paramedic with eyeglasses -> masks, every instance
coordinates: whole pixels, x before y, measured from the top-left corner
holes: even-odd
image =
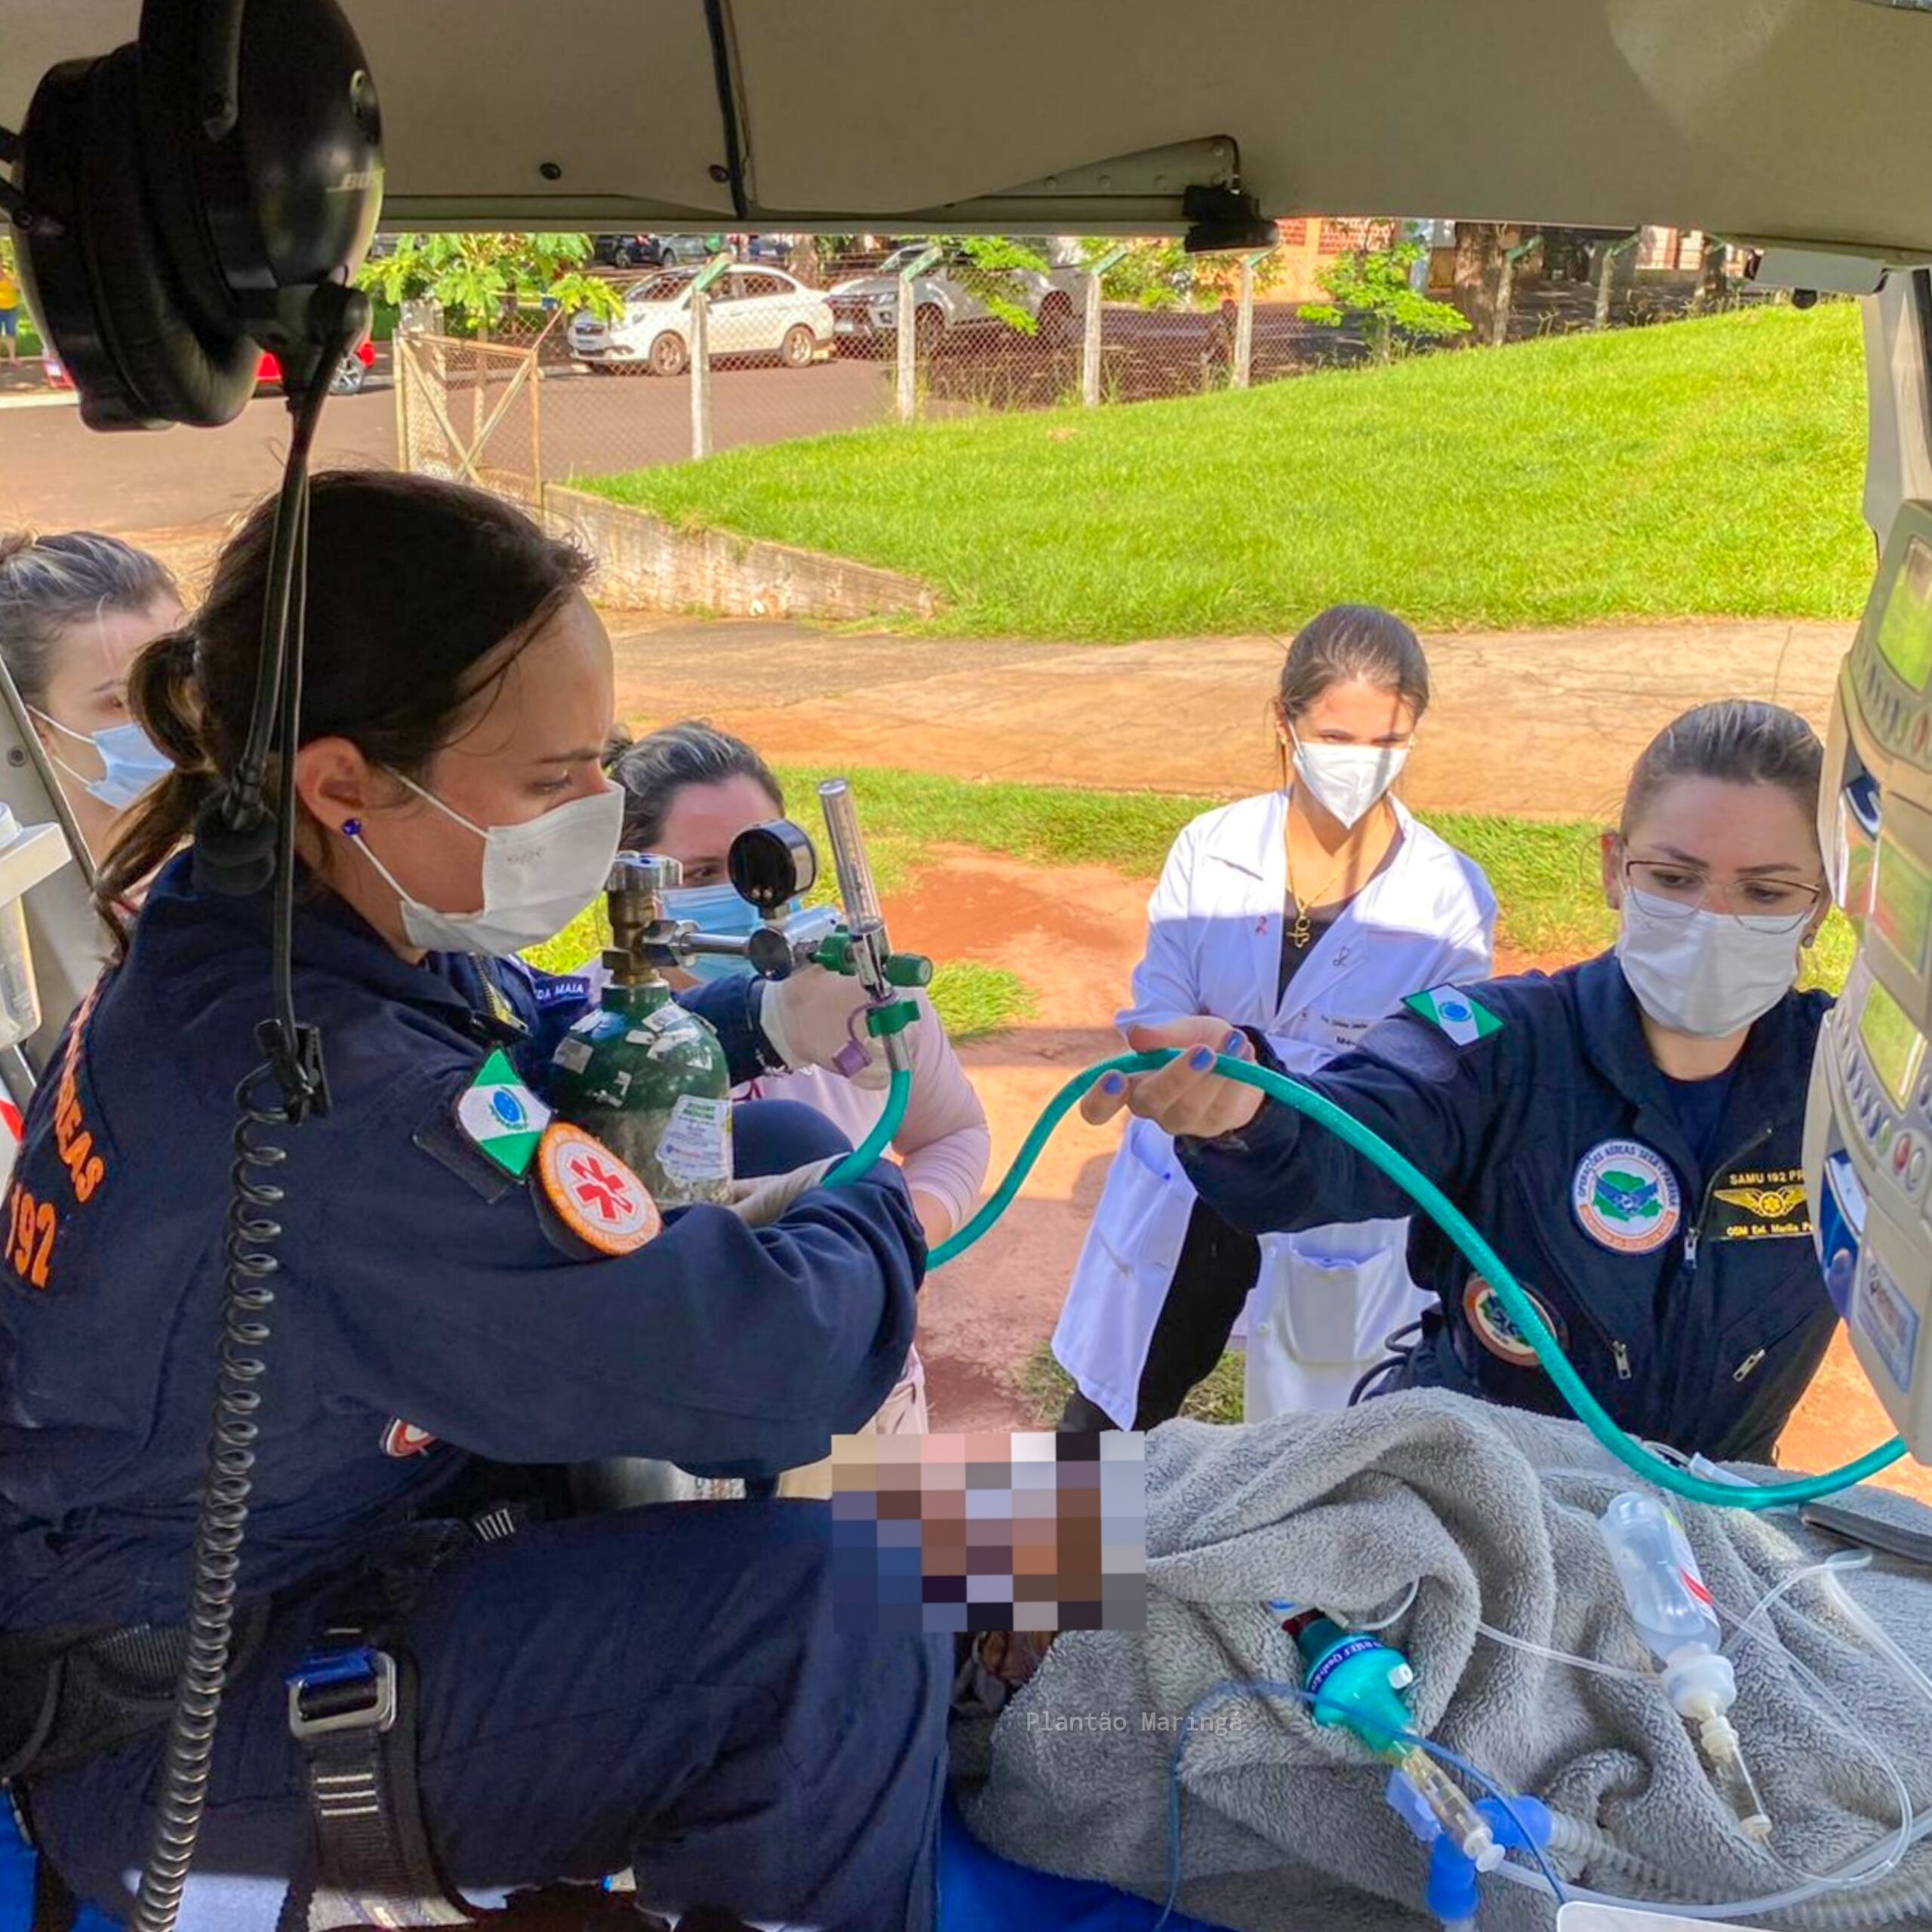
[[[1635,1435],[1718,1460],[1765,1461],[1824,1355],[1836,1320],[1813,1249],[1801,1151],[1809,1070],[1827,996],[1796,989],[1801,962],[1830,908],[1814,827],[1823,749],[1804,720],[1769,704],[1727,700],[1684,714],[1649,745],[1632,772],[1619,829],[1603,837],[1603,884],[1621,924],[1614,950],[1567,970],[1423,992],[1306,1082],[1413,1159],[1484,1234],[1534,1301],[1580,1376],[1620,1425]],[[1150,1075],[1110,1076],[1082,1105],[1094,1121],[1127,1107],[1171,1133],[1199,1195],[1229,1220],[1257,1234],[1410,1212],[1409,1198],[1360,1155],[1293,1109],[1211,1071],[1217,1050],[1274,1063],[1265,1037],[1199,1018],[1134,1031],[1136,1049],[1176,1048],[1180,1057]],[[1440,1386],[1507,1405],[1561,1414],[1561,1397],[1487,1284],[1426,1215],[1411,1219],[1411,1274],[1437,1296],[1417,1345],[1390,1362],[1370,1392]]]

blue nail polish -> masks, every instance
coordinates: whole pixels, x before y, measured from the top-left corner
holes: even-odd
[[[1240,1057],[1244,1053],[1246,1044],[1245,1035],[1238,1032],[1230,1033],[1223,1048],[1223,1053],[1230,1057]]]
[[[1192,1069],[1197,1072],[1207,1072],[1211,1069],[1214,1063],[1215,1056],[1211,1050],[1204,1046],[1197,1048],[1190,1054],[1188,1064]]]
[[[1117,1097],[1125,1092],[1127,1087],[1126,1078],[1118,1072],[1106,1075],[1102,1083],[1102,1091],[1110,1097]]]

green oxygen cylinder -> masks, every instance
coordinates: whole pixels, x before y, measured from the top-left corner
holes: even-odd
[[[668,984],[644,955],[643,937],[663,918],[660,894],[682,881],[678,862],[659,856],[620,854],[605,888],[614,943],[602,957],[611,977],[598,1008],[582,1016],[556,1049],[552,1063],[549,1098],[559,1116],[594,1134],[635,1171],[661,1208],[725,1201],[732,1178],[730,1079],[724,1048],[710,1025],[675,1003]]]

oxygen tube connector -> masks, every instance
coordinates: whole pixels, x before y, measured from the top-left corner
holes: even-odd
[[[1325,1727],[1346,1729],[1377,1756],[1395,1765],[1435,1818],[1443,1836],[1477,1871],[1491,1871],[1506,1855],[1491,1826],[1464,1793],[1421,1747],[1412,1743],[1413,1718],[1401,1694],[1416,1681],[1414,1669],[1403,1656],[1366,1632],[1348,1632],[1323,1613],[1281,1601],[1270,1601],[1266,1607],[1296,1644],[1305,1666],[1304,1687],[1312,1700],[1315,1721]]]

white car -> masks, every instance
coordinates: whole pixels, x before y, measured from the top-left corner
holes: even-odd
[[[832,309],[824,296],[780,270],[763,266],[744,266],[731,269],[709,289],[708,332],[712,357],[775,356],[788,368],[805,368],[830,349],[834,332]],[[601,374],[629,368],[672,377],[684,373],[691,360],[693,269],[660,272],[632,287],[626,294],[624,316],[610,323],[583,313],[571,319],[568,337],[571,354],[580,367]]]

